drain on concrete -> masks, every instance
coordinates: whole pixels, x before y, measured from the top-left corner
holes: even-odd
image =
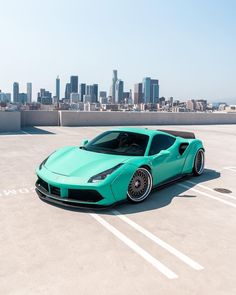
[[[214,188],[215,191],[222,193],[229,194],[227,193],[232,193],[232,191],[228,189],[222,188]]]
[[[186,195],[178,195],[178,197],[182,197],[191,198],[195,198],[197,196],[195,195],[190,195],[184,194]]]

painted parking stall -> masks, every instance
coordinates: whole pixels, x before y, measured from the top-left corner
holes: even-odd
[[[236,214],[235,157],[234,148],[236,139],[228,134],[236,133],[236,126],[169,126],[170,130],[174,129],[193,132],[203,141],[206,148],[206,172],[199,178],[188,178],[163,189],[154,191],[146,201],[137,205],[127,204],[105,211],[71,211],[47,204],[39,199],[34,190],[35,177],[34,170],[48,154],[63,146],[80,144],[84,138],[90,139],[102,132],[111,129],[105,127],[61,128],[51,126],[24,131],[28,133],[0,135],[1,165],[8,168],[0,171],[0,222],[1,226],[0,237],[0,294],[62,294],[66,292],[72,294],[107,294],[111,295],[124,294],[178,294],[184,295],[193,294],[235,295],[236,291],[235,276],[236,263],[235,234]],[[153,129],[162,128],[153,125]],[[220,132],[221,140],[217,140]]]

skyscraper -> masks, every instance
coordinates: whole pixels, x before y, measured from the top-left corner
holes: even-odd
[[[81,83],[80,85],[80,89],[79,94],[80,92],[80,98],[81,102],[83,102],[83,98],[86,93],[86,84],[85,83]]]
[[[88,102],[88,100],[93,103],[95,102],[98,102],[98,84],[94,84],[92,85],[87,85],[86,88],[86,96]]]
[[[59,76],[57,76],[56,81],[56,93],[57,101],[61,100],[60,99],[60,80]]]
[[[11,102],[11,94],[9,93],[5,93],[1,92],[1,89],[0,92],[0,102],[6,103]]]
[[[78,93],[78,76],[71,76],[70,79],[71,89],[71,93]]]
[[[14,103],[18,103],[19,101],[19,84],[18,82],[14,82],[13,85],[13,101]]]
[[[27,103],[31,103],[32,101],[32,83],[28,82],[27,85]]]
[[[51,105],[52,103],[52,93],[49,93],[51,92],[44,90],[46,89],[40,89],[40,92],[38,94],[37,102],[42,103],[40,104]]]
[[[134,104],[139,104],[143,102],[142,97],[143,96],[142,93],[142,83],[138,83],[134,85]]]
[[[143,88],[142,86],[143,90],[142,88],[143,98],[143,102],[146,103],[150,103],[151,99],[151,78],[149,77],[147,77],[143,79]]]
[[[143,102],[147,104],[148,103],[157,103],[159,99],[159,81],[155,79],[151,79],[150,77],[147,77],[143,79],[142,91],[143,95]]]
[[[70,99],[71,89],[71,84],[70,83],[66,83],[65,92],[65,99]]]
[[[98,102],[98,84],[93,84],[93,98],[94,98],[93,102]]]
[[[117,80],[115,86],[115,103],[121,103],[123,100],[124,86],[124,82],[121,80]]]
[[[26,104],[28,101],[27,102],[28,98],[27,93],[19,93],[18,96],[18,103],[22,104]]]
[[[158,103],[159,97],[159,81],[155,79],[151,79],[151,102],[154,103]]]
[[[117,70],[113,70],[112,86],[112,94],[111,92],[112,96],[112,101],[114,104],[115,100],[115,93],[116,83],[118,79],[118,77]]]

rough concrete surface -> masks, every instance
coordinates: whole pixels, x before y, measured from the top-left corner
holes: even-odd
[[[91,138],[110,127],[48,127],[28,128],[20,132],[0,135],[0,283],[0,294],[110,294],[181,294],[204,294],[225,295],[236,294],[236,182],[236,125],[210,126],[169,126],[165,128],[194,131],[197,137],[203,140],[206,150],[206,172],[200,177],[190,177],[161,190],[155,190],[146,201],[138,205],[124,204],[114,208],[118,211],[107,210],[100,212],[72,211],[49,205],[39,199],[33,189],[36,178],[34,172],[37,165],[53,151],[64,145],[79,145],[83,138]],[[214,188],[225,188],[233,191],[227,195],[216,192]],[[172,279],[167,277],[166,268],[177,277]]]

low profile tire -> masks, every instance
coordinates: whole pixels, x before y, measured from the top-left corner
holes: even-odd
[[[196,154],[194,162],[193,173],[195,176],[199,176],[203,173],[204,169],[205,161],[205,154],[203,149],[199,149]]]
[[[132,178],[129,185],[127,195],[128,199],[132,202],[137,203],[144,201],[149,195],[152,189],[152,176],[150,172],[146,168],[142,167],[137,169]]]

